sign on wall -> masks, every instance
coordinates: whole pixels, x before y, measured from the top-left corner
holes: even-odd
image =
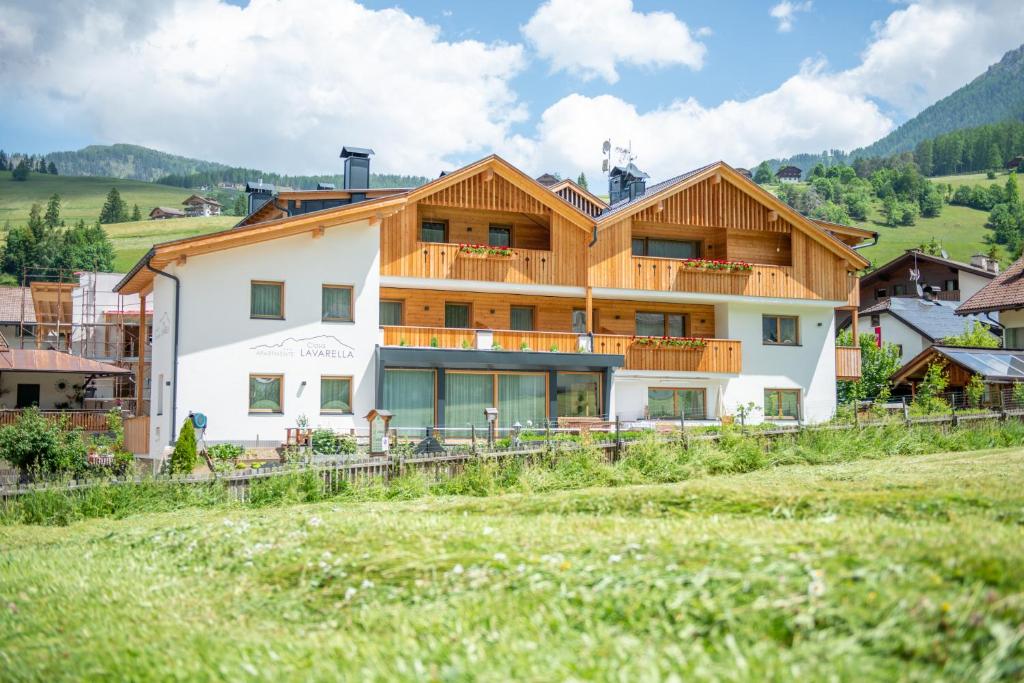
[[[347,359],[354,358],[354,348],[332,335],[316,335],[316,336],[300,338],[289,337],[277,343],[269,344],[260,344],[249,348],[257,357],[280,358],[302,358],[332,360]]]

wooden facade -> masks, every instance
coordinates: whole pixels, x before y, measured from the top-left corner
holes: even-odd
[[[742,357],[741,342],[737,340],[703,339],[703,348],[692,348],[665,346],[661,347],[640,345],[633,337],[607,335],[594,335],[594,353],[612,353],[626,355],[626,369],[740,374],[742,367]]]
[[[847,347],[837,346],[835,350],[836,366],[836,378],[840,380],[858,380],[861,376],[861,351],[859,347]]]

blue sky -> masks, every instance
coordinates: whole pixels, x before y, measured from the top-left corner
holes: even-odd
[[[545,0],[541,2],[326,0],[65,0],[0,0],[0,86],[8,96],[0,122],[0,149],[43,152],[95,143],[132,142],[191,156],[281,171],[334,171],[341,144],[374,146],[378,170],[432,174],[496,151],[530,172],[597,173],[601,140],[611,138],[616,146],[631,141],[641,164],[656,177],[721,158],[735,165],[750,165],[765,157],[865,145],[975,76],[1024,39],[1024,4],[1016,0],[915,0],[911,2],[798,0],[691,2],[643,0]]]

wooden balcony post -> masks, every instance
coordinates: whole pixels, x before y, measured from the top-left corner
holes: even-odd
[[[858,319],[858,308],[851,308],[851,328],[853,340],[853,346],[859,346]]]
[[[139,320],[139,341],[138,360],[136,370],[136,395],[135,416],[143,415],[145,361],[146,353],[146,343],[148,336],[146,331],[147,327],[146,308],[146,297],[143,293],[139,298],[140,305]]]
[[[586,288],[586,333],[591,334],[594,332],[593,327],[593,311],[592,288],[588,285]]]

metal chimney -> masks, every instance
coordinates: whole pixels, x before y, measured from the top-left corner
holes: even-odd
[[[341,148],[340,158],[344,159],[344,176],[343,189],[368,189],[370,177],[370,156],[374,154],[373,150],[368,148],[346,147]]]

